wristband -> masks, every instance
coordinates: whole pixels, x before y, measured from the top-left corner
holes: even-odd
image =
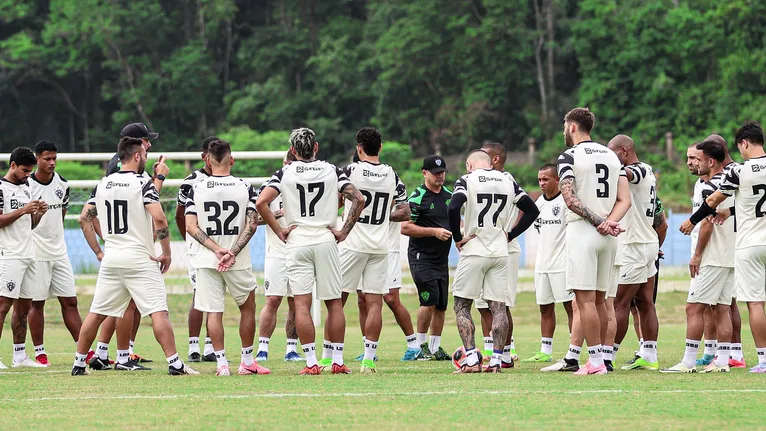
[[[702,204],[700,208],[690,217],[689,221],[694,225],[698,224],[700,221],[704,220],[708,216],[716,214],[716,211],[708,205],[706,199]]]
[[[157,174],[155,178],[161,180],[159,181],[163,181],[167,178],[162,174]]]

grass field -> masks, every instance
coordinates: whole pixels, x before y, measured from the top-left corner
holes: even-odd
[[[194,429],[313,428],[338,429],[425,429],[429,427],[523,429],[589,427],[612,429],[701,429],[723,423],[730,428],[766,428],[766,412],[762,406],[766,395],[766,378],[735,369],[730,375],[661,375],[657,373],[619,371],[607,376],[578,377],[561,373],[540,373],[538,365],[519,363],[516,369],[497,375],[452,375],[450,362],[399,362],[405,346],[403,335],[386,309],[377,375],[359,375],[357,363],[351,364],[354,374],[346,376],[325,375],[312,377],[296,376],[302,364],[282,362],[285,333],[279,326],[271,343],[271,360],[265,363],[274,373],[266,376],[216,378],[213,363],[195,364],[202,376],[169,377],[160,347],[152,337],[149,320],[145,320],[138,337],[137,352],[156,361],[154,371],[139,373],[107,371],[77,378],[70,377],[74,346],[62,323],[55,303],[48,306],[46,349],[53,366],[46,370],[8,370],[0,373],[0,406],[2,429],[36,428],[41,429]],[[659,297],[658,312],[661,321],[659,346],[661,367],[675,364],[682,355],[684,339],[684,293],[668,293]],[[539,319],[532,292],[519,295],[515,316],[517,350],[523,359],[539,350]],[[185,357],[187,350],[186,312],[191,298],[185,295],[170,295],[169,300],[179,353]],[[346,361],[350,362],[363,350],[353,298],[347,309]],[[233,304],[228,302],[227,335],[227,355],[233,364],[239,363],[239,345]],[[561,309],[554,345],[555,356],[562,356],[568,345],[565,315]],[[459,345],[453,313],[449,310],[443,344],[449,352]],[[617,363],[630,359],[637,342],[632,332],[623,344]],[[746,322],[743,334],[745,354],[749,364],[755,361],[755,350]],[[8,366],[11,355],[10,326],[7,321],[0,351]],[[410,310],[416,310],[417,297],[407,294],[403,299]],[[91,297],[82,297],[81,309],[85,314]]]

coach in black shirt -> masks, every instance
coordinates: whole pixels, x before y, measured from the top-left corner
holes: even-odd
[[[150,132],[145,124],[141,123],[132,123],[125,126],[120,133],[120,137],[131,137],[141,139],[145,148],[148,153],[152,147],[151,141],[157,138],[159,134],[154,132]],[[153,183],[159,193],[167,174],[169,173],[169,169],[165,162],[165,157],[161,155],[159,159],[153,166],[153,176],[152,174]],[[119,157],[116,153],[107,165],[106,176],[110,175],[117,172],[121,169]]]
[[[441,338],[448,301],[449,273],[448,260],[451,247],[451,233],[449,229],[448,210],[452,192],[443,186],[447,168],[445,160],[441,156],[432,155],[424,159],[422,169],[425,182],[408,197],[411,213],[410,221],[402,223],[402,234],[409,236],[408,258],[411,273],[419,294],[420,305],[417,315],[417,335],[421,350],[420,359],[450,360],[451,358],[440,345]],[[430,325],[431,335],[429,342],[425,340]]]

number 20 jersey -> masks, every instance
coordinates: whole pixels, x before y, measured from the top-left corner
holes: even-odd
[[[159,203],[159,195],[151,179],[130,171],[121,171],[103,178],[93,191],[88,203],[96,206],[99,221],[105,246],[104,257],[100,265],[109,267],[142,268],[153,263],[148,257],[155,255],[152,219],[144,205]]]
[[[212,240],[225,249],[231,249],[246,226],[246,214],[248,209],[255,211],[255,206],[257,195],[253,186],[238,177],[230,176],[210,176],[196,183],[192,188],[187,200],[185,213],[196,215],[199,228]],[[198,252],[190,257],[195,268],[207,268],[216,269],[219,261],[214,252],[201,245]],[[235,270],[247,269],[252,267],[248,245],[245,245],[237,256],[235,263],[230,269]]]
[[[365,161],[361,161],[347,166],[343,171],[364,197],[364,208],[355,226],[341,246],[353,251],[374,254],[387,254],[389,249],[389,239],[390,235],[389,218],[393,206],[405,203],[407,199],[406,188],[393,169],[389,165],[372,163]],[[347,218],[352,204],[347,199],[343,219],[344,223]]]
[[[601,217],[607,217],[611,212],[616,201],[619,177],[624,174],[620,161],[614,152],[601,144],[591,141],[585,141],[567,150],[558,157],[558,173],[561,181],[568,179],[574,179],[574,193],[583,205]],[[573,211],[568,211],[567,216],[567,223],[583,219]]]

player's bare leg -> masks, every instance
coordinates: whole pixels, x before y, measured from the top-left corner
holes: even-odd
[[[446,314],[446,310],[437,310],[435,308],[431,317],[431,321],[430,328],[431,328],[430,335],[433,336],[437,336],[441,337],[443,330]]]
[[[28,316],[32,301],[31,299],[15,299],[13,305],[13,311],[11,320],[11,324],[13,336],[13,346],[14,350],[13,359],[13,367],[44,367],[47,365],[39,364],[31,359],[27,356],[25,346],[28,324]]]
[[[294,300],[291,296],[287,298],[288,308],[287,318],[285,322],[286,346],[285,361],[297,361],[295,362],[305,361],[304,357],[301,357],[297,350],[298,344],[298,336],[296,326],[296,313]]]
[[[196,296],[196,289],[193,293],[193,295],[188,314],[187,322],[189,337],[189,358],[190,362],[198,362],[202,360],[200,353],[199,340],[204,319],[204,313],[194,308],[194,303]]]
[[[730,308],[731,310],[732,334],[732,341],[731,356],[729,365],[734,368],[746,368],[746,365],[743,354],[741,334],[741,317],[738,305],[737,304],[736,298],[733,298]]]
[[[87,353],[99,332],[99,326],[104,322],[112,318],[108,318],[107,316],[93,313],[88,313],[82,324],[78,338],[75,361],[71,375],[83,375],[90,373],[85,369],[86,363]]]
[[[454,297],[454,310],[456,314],[456,322],[458,331],[466,353],[466,358],[461,368],[456,371],[456,373],[476,373],[481,372],[481,365],[476,351],[475,342],[475,326],[471,314],[471,308],[473,301],[470,299]]]
[[[240,318],[239,333],[241,341],[241,362],[239,367],[238,374],[242,375],[261,374],[271,374],[270,370],[259,365],[253,358],[254,340],[256,328],[256,323],[255,314],[256,310],[255,297],[255,293],[253,290],[243,304],[239,306],[240,314]]]
[[[61,307],[62,317],[65,325],[74,341],[77,342],[79,338],[79,334],[82,324],[82,319],[78,307],[78,301],[76,297],[59,297],[58,299]]]
[[[620,284],[617,291],[617,295],[614,301],[614,306],[616,322],[616,328],[615,343],[620,344],[622,343],[628,331],[631,305],[634,301],[634,299],[638,292],[640,285],[638,284]]]
[[[573,372],[579,370],[579,359],[582,347],[584,342],[584,338],[577,304],[576,300],[564,304],[569,304],[571,312],[570,343],[566,356],[553,365],[542,368],[541,371],[554,371]]]
[[[418,343],[410,314],[406,307],[402,303],[400,298],[399,289],[390,289],[388,294],[383,296],[384,301],[393,314],[398,325],[404,333],[407,344],[407,350],[402,360],[414,360],[419,353],[420,347]]]
[[[766,314],[764,311],[764,302],[747,302],[749,314],[750,327],[758,353],[759,365],[753,369],[766,369],[766,347]]]
[[[603,348],[602,348],[604,360],[608,371],[613,371],[613,362],[615,355],[614,347],[616,334],[616,318],[614,306],[614,298],[605,298],[605,307],[607,319],[606,326],[606,330],[603,336]]]
[[[162,348],[167,360],[169,366],[168,373],[171,375],[195,375],[199,373],[185,365],[178,355],[176,348],[174,333],[167,311],[158,311],[150,315],[152,322],[153,331],[156,339]]]
[[[134,314],[135,307],[135,303],[131,300],[122,318],[117,319],[117,324],[115,332],[117,345],[117,360],[115,364],[115,369],[120,369],[130,362],[132,364],[133,360],[130,356],[130,339],[132,332]]]
[[[141,321],[141,315],[137,308],[134,307],[133,318],[131,328],[130,341],[129,339],[130,347],[130,353],[131,359],[136,360],[141,363],[150,363],[154,361],[146,359],[134,353],[134,345],[140,325]]]
[[[363,334],[365,334],[364,353],[362,361],[362,373],[371,372],[375,372],[374,362],[382,328],[382,315],[383,295],[373,294],[360,294],[360,298],[365,298],[359,302],[364,302],[366,311],[365,316],[365,325]],[[360,308],[360,321],[362,318]]]
[[[267,296],[259,317],[259,345],[256,359],[259,361],[263,361],[268,359],[268,355],[270,339],[273,334],[276,327],[277,319],[277,313],[282,301],[282,296]]]
[[[116,333],[117,317],[106,317],[100,324],[100,332],[98,332],[98,341],[95,351],[96,356],[89,362],[90,368],[94,370],[108,370],[112,368],[113,361],[110,361],[108,355],[108,349],[112,336]],[[95,329],[98,331],[98,327]]]
[[[535,353],[535,355],[526,359],[522,360],[522,362],[535,362],[533,363],[550,362],[552,359],[552,350],[553,338],[556,326],[555,303],[552,302],[548,304],[539,304],[541,339],[540,350]]]
[[[499,373],[502,368],[502,358],[503,350],[499,345],[508,338],[509,326],[509,322],[508,318],[509,314],[504,302],[491,301],[487,301],[492,317],[491,333],[493,340],[493,349],[489,366],[486,371],[489,372]]]
[[[604,367],[601,351],[602,343],[602,321],[607,320],[601,318],[602,314],[606,318],[605,299],[605,292],[586,290],[575,290],[575,299],[580,312],[580,318],[585,339],[588,345],[589,357],[589,361],[592,367],[599,368]]]
[[[357,302],[359,313],[359,317],[360,329],[363,336],[366,336],[366,332],[368,309],[366,301],[366,294],[360,291],[357,291],[358,298]]]
[[[731,348],[732,327],[730,307],[730,303],[725,304],[717,304],[715,307],[715,313],[717,320],[717,327],[718,345],[715,359],[713,363],[705,368],[705,372],[721,371],[726,372],[729,370],[729,363]]]
[[[494,340],[491,333],[492,325],[492,314],[489,308],[477,308],[480,317],[482,333],[484,340],[484,347],[482,350],[483,361],[489,361],[489,360],[494,349]]]
[[[346,322],[342,303],[341,299],[324,300],[327,311],[327,317],[325,321],[325,328],[333,349],[332,362],[334,374],[339,373],[345,374],[350,372],[345,365],[343,359],[343,348],[346,326]],[[342,372],[335,372],[341,369],[345,370]]]
[[[506,307],[506,313],[509,327],[506,339],[504,350],[504,363],[510,362],[511,367],[513,366],[513,362],[519,359],[516,353],[513,336],[514,325],[511,311],[510,307]]]
[[[717,321],[713,307],[706,306],[703,313],[704,331],[704,350],[703,357],[697,360],[696,364],[707,366],[713,361],[717,348]]]
[[[318,367],[318,362],[316,357],[315,338],[315,328],[311,316],[312,294],[294,295],[295,313],[295,323],[297,334],[304,352],[307,364],[306,369],[308,370],[315,369],[312,367]],[[318,371],[310,374],[319,374]]]
[[[654,277],[652,277],[641,285],[635,299],[640,318],[640,324],[644,338],[643,351],[638,354],[647,362],[652,363],[657,363],[657,344],[659,328],[659,324],[653,299],[654,285]]]

